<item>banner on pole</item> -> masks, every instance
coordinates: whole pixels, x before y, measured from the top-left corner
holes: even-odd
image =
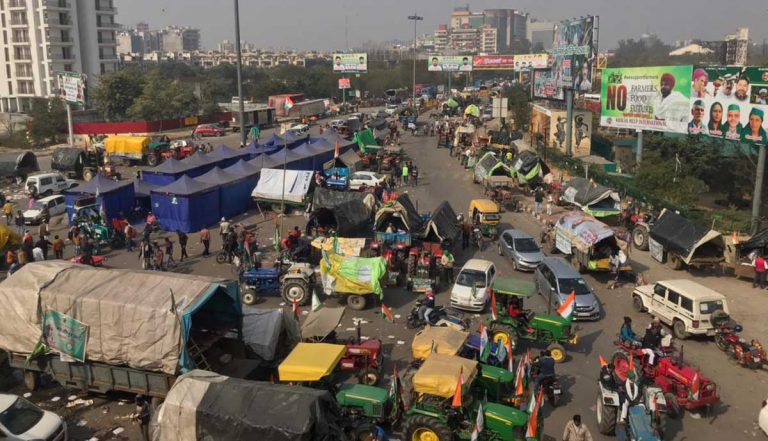
[[[89,327],[81,322],[63,313],[52,310],[47,310],[43,319],[42,338],[42,343],[48,347],[74,359],[81,362],[85,361]]]
[[[78,104],[83,105],[85,100],[84,93],[85,87],[84,80],[84,76],[76,72],[68,72],[62,71],[60,72],[56,72],[58,87],[57,95],[63,100],[71,104]]]

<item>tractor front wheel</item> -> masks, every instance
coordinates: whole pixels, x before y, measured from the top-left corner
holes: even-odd
[[[565,361],[567,356],[567,353],[564,347],[558,343],[552,343],[547,348],[551,354],[551,356],[557,363],[561,363]]]
[[[357,311],[364,310],[366,306],[366,299],[364,296],[356,295],[348,295],[347,302],[348,306],[352,309]]]
[[[309,286],[307,282],[303,280],[297,279],[295,280],[289,280],[285,281],[282,287],[281,294],[283,298],[286,302],[291,303],[295,301],[298,305],[303,306],[307,305],[310,299],[309,292]]]
[[[600,433],[606,435],[614,435],[616,426],[618,407],[610,406],[604,404],[601,394],[598,392],[597,399],[596,412],[597,426]]]
[[[412,441],[449,441],[453,439],[453,433],[449,426],[435,418],[423,415],[415,415],[407,421],[406,432],[406,439]]]
[[[259,297],[256,292],[255,288],[248,288],[242,291],[242,303],[246,305],[253,305],[257,303],[259,299]]]
[[[495,343],[500,343],[506,346],[509,342],[514,350],[516,340],[516,334],[514,330],[511,326],[505,325],[492,324],[490,328],[492,340]]]
[[[676,396],[672,393],[664,393],[664,397],[666,402],[667,415],[673,419],[678,419],[682,417],[683,412],[682,408],[679,403]]]
[[[368,367],[361,372],[358,378],[360,384],[368,385],[370,386],[374,386],[378,383],[379,379],[379,374],[374,368]]]

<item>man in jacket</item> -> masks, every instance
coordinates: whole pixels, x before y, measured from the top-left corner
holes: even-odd
[[[582,424],[581,420],[581,416],[577,414],[573,416],[573,419],[566,424],[565,429],[563,435],[563,441],[592,441],[592,437],[590,431],[586,426]]]

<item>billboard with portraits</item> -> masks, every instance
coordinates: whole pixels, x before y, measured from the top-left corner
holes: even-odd
[[[367,73],[367,53],[333,53],[333,69],[334,73]]]
[[[550,69],[544,70],[534,70],[533,77],[533,97],[539,99],[560,100],[564,100],[564,90],[555,86],[555,83]]]
[[[592,80],[594,64],[597,52],[596,30],[598,22],[598,18],[594,16],[587,16],[579,19],[564,21],[555,25],[553,45],[551,52],[552,56],[552,67],[554,80],[557,87],[573,88],[578,92],[590,92],[592,88]]]
[[[469,72],[473,70],[473,56],[469,55],[459,56],[431,55],[427,60],[428,66],[428,71],[435,72]]]

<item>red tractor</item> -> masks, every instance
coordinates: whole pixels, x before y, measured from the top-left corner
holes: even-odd
[[[672,418],[681,415],[682,409],[693,410],[703,408],[709,409],[720,401],[716,384],[710,379],[702,375],[699,370],[684,364],[682,354],[678,356],[672,356],[673,348],[669,347],[662,348],[663,355],[655,355],[658,359],[654,364],[650,364],[648,354],[642,349],[631,347],[624,343],[615,342],[619,349],[614,352],[611,362],[614,366],[616,375],[622,382],[626,380],[630,364],[630,357],[638,364],[641,377],[650,381],[662,390],[665,396],[667,411]]]
[[[191,143],[185,140],[177,141],[170,144],[171,145],[160,154],[164,160],[172,158],[179,160],[181,160],[193,155],[198,149]]]
[[[439,263],[443,253],[442,246],[438,243],[425,242],[419,247],[414,247],[410,249],[406,265],[406,281],[408,290],[415,292],[426,292],[437,288],[439,280]]]
[[[388,286],[400,286],[405,279],[405,272],[403,271],[405,264],[405,258],[408,246],[402,243],[398,243],[393,247],[388,248],[383,251],[381,255],[387,264],[387,272],[388,276],[386,282]]]
[[[342,371],[355,373],[360,383],[373,386],[377,384],[381,375],[381,371],[383,362],[382,349],[382,342],[377,339],[370,339],[361,342],[359,339],[357,342],[346,344],[346,351],[339,364]]]

